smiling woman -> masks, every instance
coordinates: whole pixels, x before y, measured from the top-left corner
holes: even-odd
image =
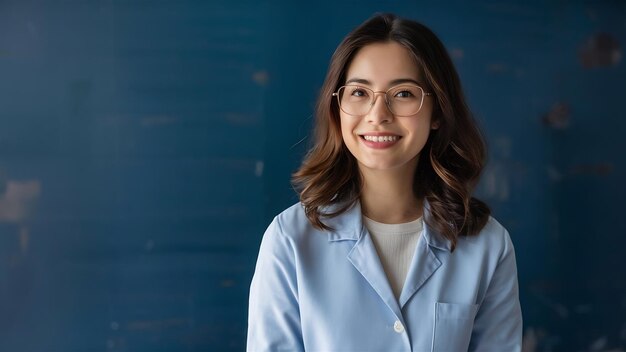
[[[457,73],[441,41],[424,25],[388,14],[374,16],[346,36],[333,55],[317,106],[314,144],[293,179],[301,201],[277,216],[264,234],[250,291],[248,351],[293,351],[520,351],[522,328],[514,250],[508,233],[490,214],[489,207],[471,195],[484,164],[484,144],[464,99]]]

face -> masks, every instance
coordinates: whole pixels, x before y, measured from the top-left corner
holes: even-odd
[[[355,157],[362,172],[369,170],[388,170],[413,172],[417,166],[418,157],[428,138],[431,128],[437,128],[431,120],[433,96],[425,96],[422,106],[418,113],[410,116],[395,116],[386,105],[384,94],[377,94],[375,102],[368,114],[357,116],[349,115],[340,110],[341,129],[343,141],[351,153]],[[423,82],[419,69],[407,49],[395,42],[386,42],[367,45],[359,50],[348,68],[346,76],[346,84],[357,85],[369,88],[376,92],[384,92],[400,83],[405,84],[423,86],[418,82]]]

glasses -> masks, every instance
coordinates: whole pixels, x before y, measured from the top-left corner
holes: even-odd
[[[385,101],[388,108],[395,116],[402,117],[412,116],[418,113],[421,109],[423,104],[424,96],[429,96],[433,94],[425,92],[421,87],[413,85],[402,85],[393,87],[386,91],[375,91],[365,87],[354,85],[347,85],[339,88],[333,95],[337,98],[340,109],[348,115],[361,116],[368,114],[375,103],[377,93],[385,93]]]

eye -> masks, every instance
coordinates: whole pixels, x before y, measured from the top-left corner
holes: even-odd
[[[357,97],[363,97],[367,96],[367,92],[363,89],[359,88],[355,88],[351,91],[351,95]]]
[[[416,96],[410,91],[408,90],[401,90],[397,92],[394,95],[395,98],[408,98]]]
[[[402,86],[394,87],[388,91],[388,96],[389,98],[399,102],[411,102],[422,99],[422,92],[420,88],[416,86],[404,85]]]

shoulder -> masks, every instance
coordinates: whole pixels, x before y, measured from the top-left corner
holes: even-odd
[[[505,241],[509,236],[508,230],[499,222],[493,217],[489,215],[489,218],[482,230],[479,233],[478,237],[484,237],[489,239],[492,241]]]
[[[291,261],[294,254],[294,250],[295,244],[293,239],[287,235],[295,233],[292,229],[296,223],[301,222],[301,218],[307,216],[300,215],[298,209],[300,206],[297,204],[288,208],[279,214],[275,216],[271,222],[267,227],[262,237],[258,256],[257,266],[262,265],[259,263],[287,262]],[[300,212],[304,213],[303,208]]]
[[[463,243],[465,245],[471,247],[480,247],[483,251],[490,256],[500,258],[513,251],[513,245],[508,230],[500,223],[494,217],[490,216],[487,222],[481,231],[477,235],[471,236],[464,236],[460,239],[459,244]]]
[[[301,203],[296,203],[275,216],[263,234],[260,247],[260,257],[272,257],[279,260],[293,262],[295,258],[304,253],[309,253],[322,247],[320,245],[328,242],[328,234],[313,227],[306,215],[305,211]]]
[[[313,226],[306,215],[306,213],[302,203],[296,203],[286,209],[274,217],[264,236],[266,238],[270,237],[276,240],[285,241],[291,243],[292,246],[298,246],[298,244],[308,240],[313,234],[318,235],[323,234]]]
[[[275,217],[275,221],[277,221],[283,224],[291,224],[304,222],[308,222],[308,219],[304,210],[304,207],[302,203],[299,202],[292,205],[284,210]]]
[[[315,230],[307,217],[302,203],[299,202],[287,208],[276,216],[273,221],[278,227],[283,235],[291,238],[296,237],[300,234],[306,233]]]

